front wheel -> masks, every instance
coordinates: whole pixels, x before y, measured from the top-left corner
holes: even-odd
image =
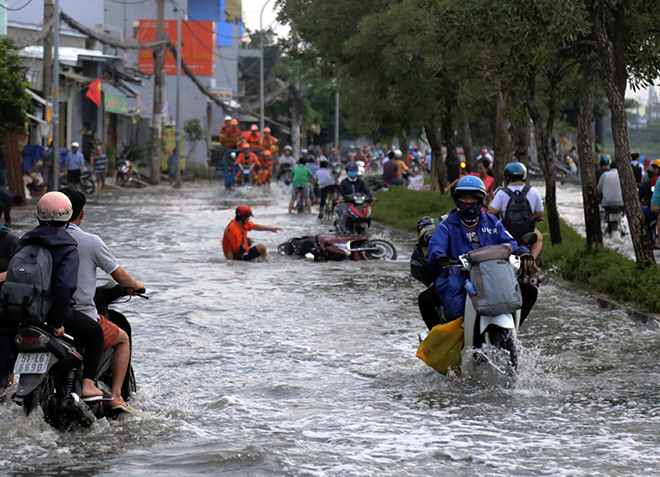
[[[485,333],[485,342],[506,353],[506,364],[510,372],[516,372],[518,360],[518,351],[515,330],[511,329],[501,328],[490,324]]]
[[[372,250],[359,251],[359,254],[363,260],[396,260],[397,256],[397,249],[390,243],[383,240],[368,240],[359,248],[368,248]]]

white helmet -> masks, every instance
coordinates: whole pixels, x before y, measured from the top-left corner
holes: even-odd
[[[287,150],[292,151],[292,147],[290,145],[286,145],[283,149],[283,150]]]
[[[229,121],[233,118],[231,116],[227,115],[226,117],[225,115],[224,121]]]
[[[67,196],[60,192],[55,191],[46,193],[42,196],[37,205],[37,217],[40,221],[49,222],[68,222],[72,216],[72,206],[71,202]]]
[[[77,142],[72,142],[71,146],[72,148],[76,147],[74,148],[79,148],[79,143]]]
[[[398,149],[394,151],[394,154],[396,158],[401,158],[402,156],[403,155],[401,150]]]

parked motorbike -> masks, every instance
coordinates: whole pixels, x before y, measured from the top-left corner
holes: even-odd
[[[357,261],[368,260],[397,260],[397,250],[392,244],[384,240],[376,239],[370,239],[365,236],[326,234],[324,235],[313,235],[293,238],[278,246],[278,252],[282,255],[296,256],[311,261],[332,261],[353,260]]]
[[[367,236],[371,223],[371,209],[370,205],[371,199],[361,193],[353,194],[343,197],[343,205],[341,202],[337,208],[337,219],[335,223],[337,234]]]
[[[47,325],[20,325],[15,340],[19,351],[13,373],[19,375],[18,386],[13,401],[23,408],[26,415],[31,414],[38,407],[42,409],[45,420],[56,429],[65,430],[75,427],[88,427],[97,419],[108,417],[115,417],[122,412],[111,410],[108,401],[84,402],[81,396],[83,351],[78,348],[72,336],[55,337]],[[97,288],[95,299],[98,311],[126,332],[131,338],[131,328],[124,315],[114,310],[109,310],[108,306],[122,297],[128,296],[127,288],[117,285]],[[112,386],[111,360],[113,352],[113,347],[103,353],[95,379],[97,387],[110,394]],[[137,389],[132,366],[130,364],[122,389],[122,396],[126,401]],[[137,294],[144,298],[144,289]]]

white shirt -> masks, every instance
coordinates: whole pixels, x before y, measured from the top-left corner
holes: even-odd
[[[96,289],[96,273],[97,267],[101,269],[109,275],[113,272],[120,266],[103,240],[96,235],[84,231],[75,224],[70,224],[66,231],[74,238],[78,245],[79,263],[77,289],[73,296],[75,303],[73,309],[83,313],[93,319],[98,321],[98,314],[94,301],[94,296]]]
[[[598,182],[597,189],[600,194],[602,194],[601,205],[604,206],[611,206],[618,207],[623,206],[623,202],[621,186],[617,169],[611,169],[602,174]]]
[[[331,171],[327,168],[319,168],[314,175],[318,182],[320,188],[323,188],[332,185],[336,184],[334,177]]]
[[[510,198],[502,189],[498,189],[493,200],[489,206],[499,211],[501,218],[505,216],[506,209]],[[533,214],[544,211],[543,202],[539,192],[533,187],[531,187],[526,196],[527,199],[531,206]],[[509,185],[508,188],[513,191],[521,191],[526,186],[522,185]]]

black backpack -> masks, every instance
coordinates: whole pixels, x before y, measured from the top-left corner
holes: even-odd
[[[27,245],[12,257],[8,265],[6,281],[0,290],[0,308],[6,319],[11,322],[33,324],[42,324],[46,322],[53,301],[50,292],[51,288],[52,258],[50,251],[41,245]]]
[[[534,231],[535,227],[535,219],[530,202],[526,198],[531,186],[527,185],[520,191],[513,191],[507,187],[501,188],[510,198],[504,215],[502,219],[502,223],[509,233],[518,241],[526,233]]]

